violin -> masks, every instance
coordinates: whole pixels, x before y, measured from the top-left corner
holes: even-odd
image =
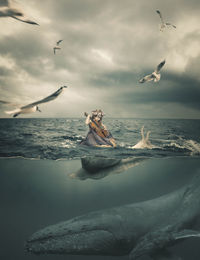
[[[99,122],[95,120],[90,117],[91,123],[90,121],[89,125],[100,137],[104,138],[109,136],[109,131],[103,128]],[[88,115],[85,111],[85,116],[87,117]]]

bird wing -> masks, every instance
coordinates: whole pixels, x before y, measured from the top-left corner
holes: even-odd
[[[26,16],[23,12],[20,16],[14,15],[16,16],[11,16],[11,17],[20,21],[23,22],[35,25],[39,25],[39,24],[29,19],[28,16]]]
[[[165,62],[165,60],[163,60],[157,67],[155,71],[157,73],[159,73],[163,66],[164,66]]]
[[[10,5],[10,1],[8,0],[0,0],[0,7],[10,6],[8,5]]]
[[[164,23],[164,22],[161,12],[158,10],[155,11],[158,13],[158,14],[160,18],[162,23]]]
[[[147,81],[151,81],[156,77],[152,74],[148,74],[150,75],[147,75],[141,79],[140,78],[139,83],[145,83]]]
[[[62,92],[63,90],[63,88],[67,88],[67,86],[62,86],[64,87],[60,87],[57,91],[50,95],[46,97],[41,100],[34,102],[25,106],[21,107],[21,109],[33,107],[37,105],[51,101],[58,97]]]
[[[60,50],[62,48],[58,47],[54,47],[53,50],[54,48],[54,54],[56,54],[56,50]]]
[[[5,101],[1,100],[0,99],[0,104],[9,104],[10,102]]]
[[[13,103],[8,101],[0,100],[0,106],[5,106],[3,105],[7,106],[18,107],[20,107],[20,104]]]
[[[59,45],[63,40],[59,40],[59,42],[58,40],[56,44]]]
[[[176,26],[170,23],[166,23],[166,25],[171,26],[175,28],[176,28]]]

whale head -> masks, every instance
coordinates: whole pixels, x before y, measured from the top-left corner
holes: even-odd
[[[94,212],[86,215],[87,216],[82,216],[63,222],[45,228],[33,234],[27,242],[25,246],[27,251],[31,253],[38,254],[58,254],[81,255],[113,255],[113,251],[117,255],[125,254],[123,253],[130,250],[129,248],[123,247],[123,240],[118,239],[116,235],[114,234],[112,228],[115,224],[114,230],[119,230],[120,226],[119,219],[116,221],[112,221],[109,214],[98,214]]]

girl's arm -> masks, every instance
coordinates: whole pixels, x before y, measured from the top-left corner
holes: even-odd
[[[107,131],[107,128],[102,122],[101,125],[105,131],[106,129]]]
[[[87,125],[89,125],[91,121],[90,119],[90,115],[88,114],[86,118],[85,123]]]

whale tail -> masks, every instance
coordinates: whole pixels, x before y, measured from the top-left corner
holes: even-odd
[[[149,138],[151,131],[148,131],[146,135],[146,136],[145,138],[144,129],[144,124],[141,129],[141,134],[142,140],[140,141],[143,141],[145,143],[150,143]]]
[[[144,134],[144,124],[141,129],[141,135],[143,141],[145,139]]]
[[[146,135],[145,137],[144,130],[144,126],[142,126],[141,131],[141,135],[142,139],[135,145],[131,148],[139,149],[148,148],[152,148],[152,145],[150,141],[149,142],[149,137],[151,132],[149,130]]]

